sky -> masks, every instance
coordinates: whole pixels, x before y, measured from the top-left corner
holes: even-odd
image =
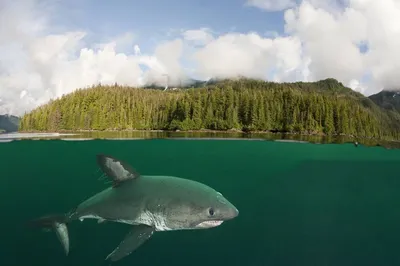
[[[85,88],[99,83],[106,84],[116,83],[132,86],[141,86],[152,83],[165,84],[167,75],[171,86],[175,84],[183,84],[189,79],[231,78],[239,76],[280,82],[313,81],[329,78],[334,78],[356,91],[368,96],[384,89],[400,88],[400,0],[167,0],[140,1],[136,0],[0,0],[0,114],[21,115],[50,100],[71,92],[78,88]]]

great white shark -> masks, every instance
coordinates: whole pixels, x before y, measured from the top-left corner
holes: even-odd
[[[235,218],[239,213],[238,209],[224,197],[221,193],[206,185],[196,181],[172,176],[141,175],[127,163],[108,155],[99,154],[95,157],[100,168],[112,183],[111,186],[84,201],[66,214],[44,216],[29,222],[30,225],[47,229],[54,230],[67,256],[69,252],[69,237],[67,224],[75,220],[81,220],[89,218],[96,219],[100,222],[109,221],[127,224],[131,226],[131,230],[117,247],[107,256],[105,260],[115,261],[119,260],[131,253],[145,242],[157,231],[166,231],[213,228],[219,226],[225,221]]]

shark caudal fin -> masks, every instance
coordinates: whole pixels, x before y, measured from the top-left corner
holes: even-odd
[[[49,215],[51,216],[46,216],[35,219],[28,222],[28,226],[32,227],[41,228],[47,230],[54,230],[63,248],[66,255],[70,254],[69,253],[69,238],[68,231],[66,223],[66,216],[64,215]]]

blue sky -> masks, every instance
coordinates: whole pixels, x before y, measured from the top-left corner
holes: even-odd
[[[262,35],[270,31],[282,33],[284,28],[283,11],[275,12],[266,12],[258,8],[246,5],[246,1],[240,0],[203,0],[199,1],[193,0],[154,0],[150,1],[130,0],[116,0],[112,1],[98,0],[69,0],[57,4],[60,13],[53,14],[53,19],[56,23],[75,29],[79,28],[89,32],[95,38],[122,34],[126,32],[133,32],[141,46],[142,51],[152,50],[158,41],[168,39],[167,32],[173,30],[184,29],[209,28],[219,34],[233,31],[246,33],[251,31],[255,31]]]

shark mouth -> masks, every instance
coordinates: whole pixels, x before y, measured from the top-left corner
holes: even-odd
[[[206,221],[202,222],[195,227],[199,228],[209,228],[218,226],[222,224],[224,222],[221,220],[208,220],[210,221]]]

